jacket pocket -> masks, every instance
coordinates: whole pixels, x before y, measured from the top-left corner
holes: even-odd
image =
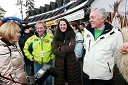
[[[111,69],[109,63],[107,61],[108,69],[109,67],[109,71],[111,74]]]
[[[89,40],[88,52],[90,49],[91,40]]]

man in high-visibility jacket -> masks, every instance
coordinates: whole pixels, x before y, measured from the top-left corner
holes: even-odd
[[[52,45],[53,35],[46,32],[46,26],[44,22],[40,21],[37,22],[35,28],[36,26],[36,31],[34,35],[27,39],[27,41],[25,43],[24,49],[23,49],[25,54],[29,60],[33,61],[34,63],[34,74],[36,74],[43,65],[46,64],[52,65],[52,60],[53,60],[55,56],[52,52]],[[52,77],[50,76],[46,81],[46,85],[52,85]]]

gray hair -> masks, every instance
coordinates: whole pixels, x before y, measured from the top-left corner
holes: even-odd
[[[106,21],[107,17],[107,13],[105,9],[103,8],[94,8],[90,10],[92,11],[90,12],[92,12],[96,11],[98,16],[101,18],[105,18]]]

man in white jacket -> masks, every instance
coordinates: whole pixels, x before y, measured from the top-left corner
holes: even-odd
[[[90,14],[89,19],[90,24],[86,27],[84,34],[84,47],[86,51],[83,64],[83,85],[111,85],[111,81],[113,77],[113,69],[115,62],[114,64],[115,59],[117,56],[119,49],[121,46],[123,42],[122,34],[121,33],[118,28],[115,28],[110,24],[106,22],[106,13],[105,9],[101,8],[100,9],[96,8],[94,9],[92,9]]]

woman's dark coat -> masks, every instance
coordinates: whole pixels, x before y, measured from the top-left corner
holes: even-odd
[[[57,36],[55,35],[53,42],[53,52],[54,52],[56,56],[55,61],[55,68],[57,68],[59,72],[58,71],[58,76],[59,77],[55,78],[54,82],[55,80],[55,85],[65,85],[65,82],[68,82],[68,85],[81,85],[81,76],[80,71],[77,60],[76,59],[74,51],[75,45],[75,35],[73,35],[73,33],[69,31],[67,32],[63,35]]]

